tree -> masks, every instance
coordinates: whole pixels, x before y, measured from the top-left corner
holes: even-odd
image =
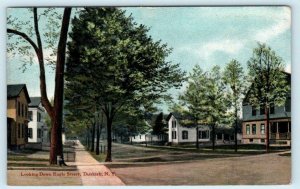
[[[143,25],[137,25],[133,20],[131,16],[126,16],[124,11],[116,8],[87,8],[80,12],[79,18],[74,18],[72,32],[70,35],[72,41],[68,44],[69,52],[69,58],[67,62],[67,89],[81,78],[80,82],[84,89],[80,95],[83,98],[90,98],[94,100],[97,108],[101,109],[105,115],[107,123],[107,152],[106,161],[112,161],[111,152],[112,137],[111,139],[112,124],[117,113],[122,111],[125,107],[133,107],[137,109],[146,109],[163,98],[167,96],[166,92],[171,87],[180,87],[184,73],[179,68],[179,64],[173,64],[164,60],[171,51],[167,46],[159,41],[155,41],[147,35],[148,29]]]
[[[18,46],[20,41],[20,40],[24,40],[33,48],[38,60],[40,72],[40,79],[39,77],[40,85],[41,99],[42,103],[50,117],[52,126],[51,131],[50,164],[56,164],[58,154],[59,155],[63,156],[62,135],[62,120],[63,98],[64,72],[65,60],[66,44],[69,24],[71,12],[71,8],[65,8],[63,14],[61,22],[61,27],[60,34],[56,35],[59,37],[57,46],[55,50],[56,52],[55,82],[54,105],[52,106],[48,98],[46,87],[44,51],[41,34],[40,35],[39,22],[40,16],[45,15],[47,16],[50,10],[45,10],[42,14],[38,15],[38,9],[33,7],[33,18],[34,28],[30,28],[27,34],[21,30],[23,26],[17,23],[16,19],[8,18],[8,24],[13,28],[8,28],[7,31],[10,40],[14,35],[18,37],[16,42]],[[27,45],[17,48],[21,54],[31,54]],[[44,37],[51,41],[50,35],[54,34],[54,32],[50,31],[45,33]],[[52,41],[48,47],[54,48],[55,41]],[[54,24],[55,22],[50,15],[51,23]],[[33,39],[33,35],[32,31],[36,32],[35,33],[35,40]],[[12,50],[10,47],[8,50]]]
[[[215,66],[208,72],[204,72],[197,64],[190,75],[188,82],[188,86],[186,90],[182,96],[180,96],[180,100],[184,102],[187,107],[189,115],[194,119],[196,126],[199,124],[206,124],[211,126],[212,130],[211,134],[212,144],[212,149],[215,150],[215,144],[216,126],[217,126],[223,123],[227,116],[227,103],[225,90],[225,86],[221,78],[220,66]],[[196,139],[197,148],[199,147],[198,140],[198,127],[195,128],[197,129],[197,134]]]
[[[156,116],[153,127],[153,131],[152,133],[156,135],[160,135],[165,133],[165,128],[166,124],[164,123],[163,112],[161,112]]]
[[[198,127],[197,125],[200,123],[206,123],[205,117],[206,105],[205,97],[206,93],[206,87],[208,86],[205,85],[208,79],[207,77],[207,73],[206,73],[201,69],[199,65],[196,65],[193,69],[188,79],[188,84],[187,88],[184,93],[184,94],[179,97],[181,101],[183,101],[185,105],[186,105],[188,110],[188,114],[193,118],[196,128],[196,147],[198,150],[199,146]]]
[[[287,83],[287,76],[284,71],[284,64],[281,58],[269,47],[265,44],[258,43],[258,47],[253,50],[253,54],[249,61],[248,60],[249,77],[251,85],[250,89],[247,94],[246,97],[252,105],[257,107],[261,107],[265,110],[266,122],[266,152],[269,152],[269,124],[270,114],[269,109],[272,103],[277,106],[283,105],[285,103],[287,95],[291,89]]]
[[[238,111],[240,110],[245,84],[245,78],[243,69],[241,65],[238,61],[233,59],[228,63],[226,67],[223,75],[223,79],[225,83],[229,88],[230,98],[230,104],[233,109],[234,113],[233,117],[234,117],[235,126],[234,126],[235,146],[235,152],[237,152],[237,143],[238,123]]]

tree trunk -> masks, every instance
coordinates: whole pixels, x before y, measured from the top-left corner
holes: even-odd
[[[265,106],[265,110],[266,120],[266,132],[265,130],[266,136],[266,151],[268,154],[269,150],[269,137],[270,139],[269,134],[269,110],[268,106]]]
[[[95,144],[95,139],[94,141],[95,137],[95,126],[96,128],[95,124],[97,123],[94,123],[92,127],[92,131],[91,142],[91,147],[90,151],[93,152],[94,152]]]
[[[96,136],[96,155],[99,155],[99,150],[100,136],[100,124],[96,124],[98,125],[95,127],[97,127]]]
[[[89,131],[90,131],[89,127],[87,127],[86,134],[86,145],[88,150],[90,148],[90,144],[89,139],[90,141],[89,136]]]
[[[112,129],[111,131],[112,125],[112,120],[111,118],[107,116],[107,150],[105,162],[111,162],[112,160],[111,152],[112,144],[112,138],[111,133]]]
[[[215,125],[212,125],[212,149],[214,152],[215,148]]]
[[[91,150],[92,142],[92,127],[90,127],[89,130],[89,146],[88,150]]]
[[[199,128],[197,125],[196,130],[196,149],[199,149]]]
[[[238,150],[238,142],[237,138],[238,128],[238,119],[237,121],[238,117],[237,112],[237,108],[235,108],[235,126],[234,130],[235,140],[235,152],[239,151]]]
[[[52,127],[52,133],[53,137],[51,136],[52,139],[50,151],[50,164],[56,164],[56,156],[59,155],[63,157],[62,131],[63,108],[63,100],[64,78],[65,57],[66,49],[66,44],[70,18],[71,12],[71,8],[65,8],[63,17],[61,30],[60,37],[58,45],[57,54],[56,66],[55,81],[54,105],[54,110],[55,114],[54,119],[50,120],[55,122],[54,123]],[[54,145],[53,147],[51,146]]]
[[[50,158],[49,163],[52,164],[57,164],[58,148],[59,143],[58,145],[59,140],[57,140],[58,136],[57,124],[55,127],[55,122],[51,122],[52,126],[51,131],[50,153]]]

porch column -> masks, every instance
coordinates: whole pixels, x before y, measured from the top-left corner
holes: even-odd
[[[279,136],[279,125],[277,121],[276,123],[276,139],[280,139]]]

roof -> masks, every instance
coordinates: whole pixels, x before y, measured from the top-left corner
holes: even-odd
[[[38,107],[41,102],[41,97],[32,97],[30,98],[31,100],[31,104],[30,102],[29,107]]]
[[[31,102],[26,86],[26,84],[13,84],[11,85],[7,85],[7,98],[15,98],[19,97],[19,95],[24,88],[24,90],[25,96],[29,104]]]
[[[195,127],[195,123],[193,119],[190,115],[186,115],[178,112],[172,112],[167,116],[166,120],[169,121],[172,116],[173,115],[177,120],[178,122],[179,120],[180,125],[184,126],[185,127]]]

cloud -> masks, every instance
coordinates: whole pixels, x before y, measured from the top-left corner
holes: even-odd
[[[291,25],[291,12],[290,8],[286,7],[283,8],[283,13],[275,17],[274,20],[276,20],[276,23],[269,27],[262,30],[257,33],[254,37],[255,40],[261,42],[266,42],[290,29]]]
[[[242,40],[228,39],[223,39],[225,40],[213,41],[209,42],[205,44],[202,46],[197,50],[199,55],[204,59],[206,60],[210,58],[214,53],[219,51],[222,52],[229,54],[235,54],[239,52],[244,46],[244,42]]]
[[[287,64],[285,67],[285,71],[288,73],[291,73],[291,64]]]

